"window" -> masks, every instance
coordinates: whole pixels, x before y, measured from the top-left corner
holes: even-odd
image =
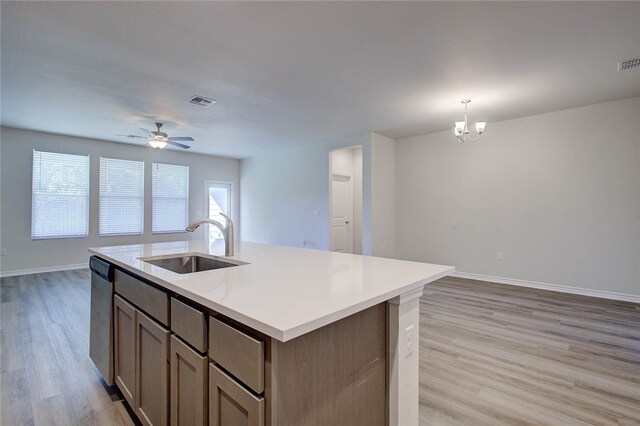
[[[99,235],[141,235],[143,231],[144,203],[144,163],[140,161],[134,161],[106,158],[100,158],[100,190],[99,213]]]
[[[169,164],[153,163],[152,178],[152,233],[183,232],[188,224],[189,175],[189,167]]]
[[[89,188],[89,156],[46,152],[33,150],[32,198],[32,220],[31,235],[33,239],[79,237],[84,237],[88,236]]]

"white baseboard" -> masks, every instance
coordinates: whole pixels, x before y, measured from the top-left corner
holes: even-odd
[[[462,272],[455,272],[452,276],[463,278],[510,285],[540,289],[587,296],[638,303],[640,303],[640,295],[635,295],[597,290],[561,285],[523,280],[508,278],[482,275],[478,274]]]
[[[81,269],[88,268],[88,263],[84,263],[80,264],[75,264],[55,266],[38,268],[19,270],[7,271],[0,271],[0,277],[8,277],[24,275],[51,272],[71,270]]]

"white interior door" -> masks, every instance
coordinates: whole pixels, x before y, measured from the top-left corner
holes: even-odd
[[[352,223],[353,209],[352,180],[351,176],[336,174],[332,174],[331,185],[331,250],[340,252],[353,253],[353,228]]]

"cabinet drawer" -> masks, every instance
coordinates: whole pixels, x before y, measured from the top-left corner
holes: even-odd
[[[116,269],[114,273],[115,292],[119,294],[165,326],[169,325],[169,304],[168,295],[164,292],[134,277]]]
[[[216,366],[209,363],[209,426],[229,426],[236,425],[259,426],[264,426],[265,417],[264,410],[264,398],[255,396],[248,391]]]
[[[202,312],[174,298],[171,298],[171,330],[178,335],[184,340],[190,344],[197,350],[203,353],[207,351],[207,331],[205,314]]]
[[[257,393],[262,393],[264,389],[264,343],[228,325],[213,317],[209,317],[209,357]]]

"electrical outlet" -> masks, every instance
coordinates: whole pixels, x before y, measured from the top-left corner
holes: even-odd
[[[5,249],[0,249],[0,256],[6,256],[7,252],[7,250]]]
[[[415,347],[415,342],[414,327],[415,326],[411,325],[405,328],[405,338],[406,346],[407,352],[406,350],[407,355],[413,352]]]
[[[314,216],[319,216],[319,210],[314,210],[313,213]]]
[[[498,261],[502,261],[503,259],[503,253],[501,252],[497,252],[497,257],[496,257]]]

